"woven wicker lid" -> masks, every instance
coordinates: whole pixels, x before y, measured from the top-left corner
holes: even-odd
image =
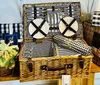
[[[61,34],[59,30],[59,26],[60,16],[64,17],[69,16],[73,17],[78,21],[80,21],[80,10],[81,12],[80,7],[80,3],[78,2],[61,2],[57,3],[59,2],[56,2],[52,3],[48,3],[32,4],[25,4],[23,5],[23,9],[24,21],[23,19],[24,23],[24,40],[25,42],[29,41],[29,42],[34,40],[36,40],[32,38],[34,38],[38,39],[42,39],[50,37],[50,38],[55,35],[57,34]],[[48,36],[44,37],[44,35],[40,34],[42,35],[41,38],[39,37],[37,37],[39,38],[35,37],[37,34],[34,36],[31,36],[29,32],[29,28],[28,30],[31,20],[32,22],[35,18],[36,19],[38,18],[45,19],[49,24],[50,28],[49,29],[49,33],[45,34]],[[38,33],[39,35],[39,32]]]

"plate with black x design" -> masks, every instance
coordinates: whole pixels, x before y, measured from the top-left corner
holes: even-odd
[[[62,35],[67,36],[65,37],[70,37],[74,35],[75,35],[78,30],[78,23],[75,18],[71,17],[65,17],[61,19],[59,25],[59,29]]]
[[[28,27],[30,35],[34,38],[37,39],[42,39],[43,38],[48,34],[49,30],[49,24],[47,23],[48,22],[43,19],[39,18],[32,20],[29,25],[29,29]]]

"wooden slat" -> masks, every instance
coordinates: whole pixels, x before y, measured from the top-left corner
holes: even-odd
[[[7,77],[0,77],[0,81],[4,81],[13,80],[18,80],[20,78],[18,77],[13,77],[9,76]]]
[[[87,78],[83,78],[82,81],[82,85],[94,85],[94,73],[90,73],[90,76]]]
[[[87,78],[83,78],[82,81],[82,85],[88,85],[88,79]]]
[[[58,85],[62,85],[62,80],[60,78],[58,81]]]
[[[71,81],[71,85],[82,85],[82,78],[80,77],[76,78],[72,78]]]
[[[94,73],[90,73],[90,76],[88,80],[88,85],[94,85]]]

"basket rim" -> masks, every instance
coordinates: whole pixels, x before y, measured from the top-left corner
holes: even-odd
[[[44,6],[48,5],[46,6],[50,5],[48,6],[52,5],[63,4],[80,4],[80,2],[49,2],[47,3],[38,3],[32,4],[34,3],[28,4],[24,4],[23,7],[26,7],[31,5],[32,6]]]

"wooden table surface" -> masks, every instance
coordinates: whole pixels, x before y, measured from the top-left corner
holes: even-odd
[[[96,72],[100,72],[100,67],[93,63],[92,63],[90,71],[96,73]]]
[[[94,85],[94,83],[95,73],[100,72],[100,67],[93,63],[92,63],[90,71],[90,75],[89,78],[82,78],[84,79],[80,78],[75,78],[71,79],[71,85]],[[59,83],[58,85],[62,85],[62,80],[60,78]]]

